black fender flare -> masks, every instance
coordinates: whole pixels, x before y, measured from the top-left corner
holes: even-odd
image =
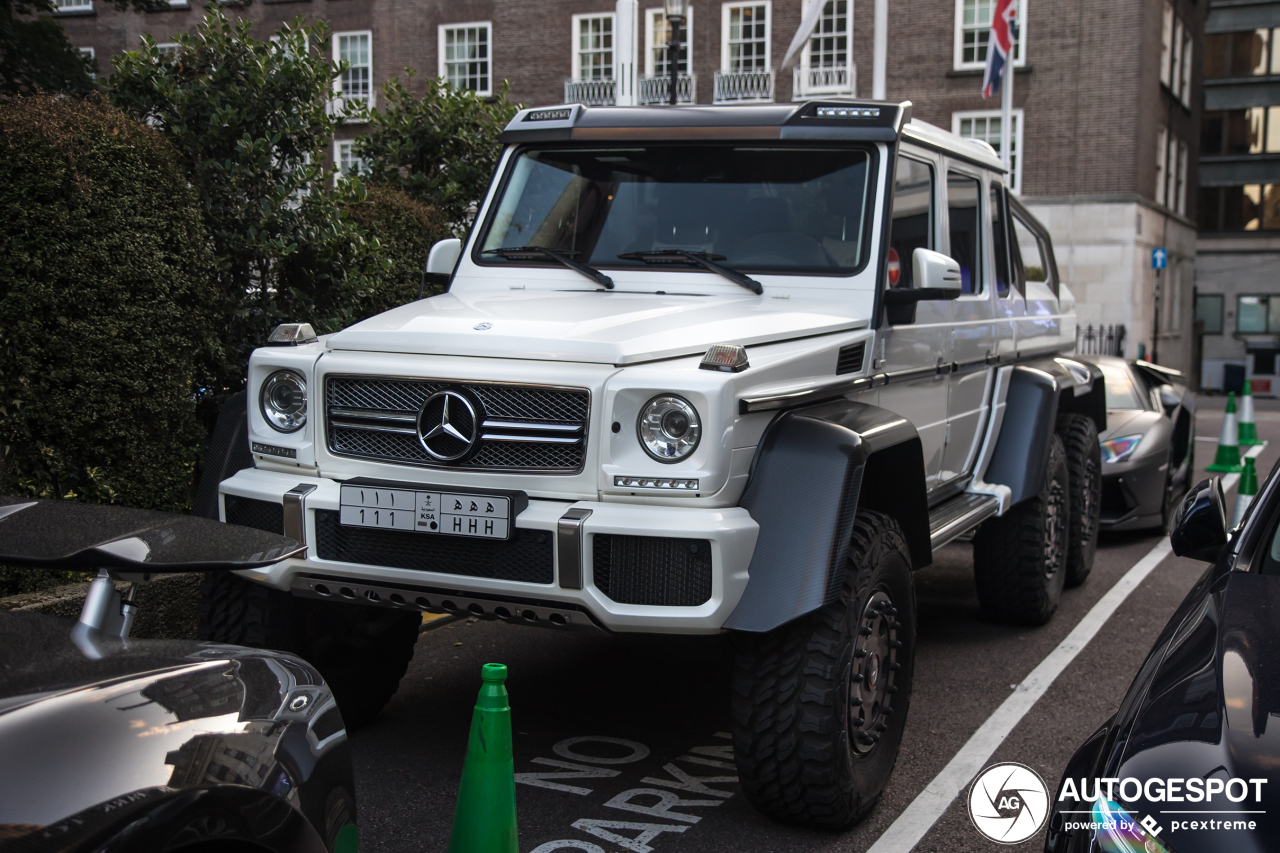
[[[908,420],[877,406],[841,399],[783,412],[768,426],[758,446],[740,504],[761,527],[750,565],[748,586],[723,627],[750,632],[766,632],[816,610],[839,597],[850,546],[854,516],[859,508],[874,509],[895,517],[905,534],[914,570],[932,562],[922,446],[915,428]]]
[[[1061,356],[1019,363],[1012,368],[1000,432],[989,464],[982,478],[988,483],[1007,486],[1011,489],[1010,504],[1016,504],[1039,493],[1043,485],[1045,465],[1059,412],[1075,412],[1092,418],[1101,433],[1106,425],[1105,385],[1101,370],[1092,364]]]

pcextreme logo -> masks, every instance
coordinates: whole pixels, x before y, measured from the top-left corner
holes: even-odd
[[[968,809],[971,820],[980,833],[990,840],[1002,844],[1016,844],[1027,840],[1039,831],[1048,816],[1050,799],[1046,785],[1042,777],[1032,769],[1017,763],[1007,762],[990,766],[976,778],[969,791]]]

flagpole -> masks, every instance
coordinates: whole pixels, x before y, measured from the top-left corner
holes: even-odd
[[[1001,160],[1007,172],[1006,185],[1013,186],[1012,151],[1013,134],[1012,115],[1014,72],[1014,57],[1016,53],[1016,30],[1010,30],[1010,47],[1002,72],[1001,92],[1002,96],[1001,115]],[[994,38],[989,49],[995,50]]]

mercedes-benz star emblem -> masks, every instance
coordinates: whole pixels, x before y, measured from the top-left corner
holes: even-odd
[[[420,443],[429,455],[437,460],[445,462],[458,461],[468,454],[476,442],[479,422],[475,408],[467,397],[457,391],[446,389],[438,391],[427,399],[418,415],[417,426]]]

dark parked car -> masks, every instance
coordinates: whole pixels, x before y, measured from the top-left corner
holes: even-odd
[[[1280,479],[1274,469],[1241,525],[1228,540],[1227,517],[1219,482],[1206,480],[1193,488],[1182,502],[1171,538],[1174,554],[1212,563],[1175,612],[1144,662],[1117,712],[1078,749],[1064,772],[1050,818],[1046,852],[1139,851],[1280,851],[1280,684]],[[1108,829],[1079,826],[1104,821],[1109,814],[1121,818]]]
[[[1099,435],[1102,453],[1103,487],[1100,524],[1103,529],[1126,530],[1167,526],[1177,495],[1190,486],[1194,476],[1195,400],[1180,372],[1141,361],[1130,361],[1108,356],[1083,356],[1079,358],[1097,365],[1105,374],[1107,429]]]
[[[0,850],[141,853],[356,853],[354,780],[344,723],[332,694],[314,668],[293,655],[221,644],[129,639],[131,595],[117,592],[115,581],[144,581],[147,573],[201,569],[216,571],[274,562],[299,551],[298,543],[273,535],[194,518],[119,508],[0,498],[0,565],[105,567],[92,586],[79,622],[33,614],[0,612]]]

